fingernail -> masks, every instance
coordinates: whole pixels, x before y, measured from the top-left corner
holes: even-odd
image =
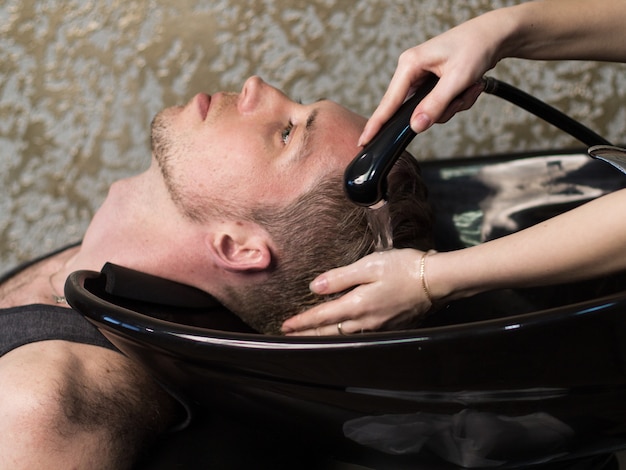
[[[328,281],[324,278],[317,278],[311,282],[310,287],[311,290],[316,293],[322,293],[327,289],[328,285]]]
[[[370,134],[369,127],[370,129],[369,122],[363,129],[362,133],[359,137],[357,144],[360,147],[366,146],[370,139]]]
[[[417,133],[422,132],[427,129],[432,125],[432,121],[427,115],[423,113],[419,113],[416,117],[411,120],[411,126],[413,130]]]

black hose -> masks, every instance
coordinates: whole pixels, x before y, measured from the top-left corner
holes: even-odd
[[[508,84],[491,77],[484,77],[484,81],[485,85],[484,92],[500,97],[537,116],[579,140],[588,146],[601,145],[612,145],[611,143],[585,126],[571,118],[555,108],[528,94]]]

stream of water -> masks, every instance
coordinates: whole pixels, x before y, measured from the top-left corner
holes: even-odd
[[[367,211],[368,223],[375,237],[375,251],[382,252],[393,248],[393,238],[389,208],[389,204],[386,202],[376,208],[369,208]]]

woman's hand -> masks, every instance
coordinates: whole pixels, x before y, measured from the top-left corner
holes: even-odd
[[[368,121],[359,140],[360,146],[368,143],[384,123],[388,120],[404,101],[420,84],[429,73],[439,76],[439,81],[432,91],[426,96],[416,108],[411,119],[411,127],[415,132],[420,133],[427,129],[435,122],[446,122],[456,113],[472,106],[483,90],[481,79],[484,73],[495,66],[500,57],[498,56],[501,38],[505,36],[503,27],[490,12],[462,24],[402,53],[392,79],[378,107]]]
[[[395,73],[378,107],[368,121],[359,140],[360,145],[367,144],[429,72],[437,75],[440,81],[415,109],[411,119],[411,128],[419,134],[436,122],[446,122],[457,112],[471,107],[483,89],[479,79],[502,59],[508,57],[541,60],[563,60],[570,59],[626,62],[626,28],[622,27],[626,19],[626,8],[623,0],[601,0],[597,2],[586,0],[552,0],[548,1],[530,1],[490,11],[467,21],[401,54]]]
[[[311,290],[320,295],[336,294],[354,288],[340,297],[317,306],[284,322],[282,329],[287,335],[326,335],[349,334],[375,330],[396,328],[408,323],[431,309],[432,305],[424,290],[420,274],[423,252],[412,249],[393,250],[373,253],[348,266],[331,270],[317,277],[311,284]],[[424,259],[424,268],[427,267],[428,255]]]

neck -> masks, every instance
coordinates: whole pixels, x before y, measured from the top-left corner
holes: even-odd
[[[99,271],[105,263],[109,262],[154,275],[203,288],[197,280],[210,278],[214,273],[204,245],[205,229],[182,215],[172,201],[161,178],[157,178],[153,169],[137,176],[116,182],[111,187],[107,197],[88,227],[81,246],[73,256],[68,258],[63,268],[55,278],[64,279],[73,271],[82,269]]]

